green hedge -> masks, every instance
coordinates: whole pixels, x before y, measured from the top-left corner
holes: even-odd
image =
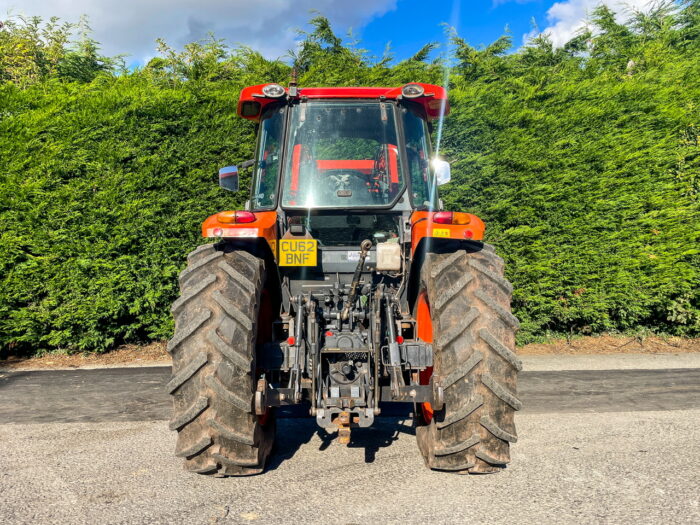
[[[442,191],[447,207],[478,213],[487,223],[487,236],[506,260],[508,277],[513,281],[516,313],[522,321],[521,343],[548,335],[643,329],[683,335],[700,334],[700,66],[696,1],[682,9],[656,12],[649,18],[670,23],[617,25],[604,8],[596,10],[597,35],[585,35],[556,51],[544,37],[509,55],[507,38],[478,51],[456,36],[452,44],[450,87],[452,114],[447,120],[440,151],[453,163],[453,181]],[[37,80],[20,82],[0,66],[0,89],[0,348],[29,353],[53,349],[101,351],[122,343],[166,339],[173,330],[169,308],[177,293],[176,275],[185,264],[185,254],[201,242],[200,222],[212,212],[239,207],[246,196],[222,193],[216,185],[217,167],[252,157],[254,127],[234,115],[236,95],[243,85],[287,79],[290,67],[246,49],[227,51],[214,41],[179,54],[164,47],[164,57],[135,72],[104,73],[105,61],[72,79],[49,73]],[[424,46],[413,59],[397,63],[370,59],[361,51],[343,46],[320,16],[295,59],[302,85],[397,85],[409,81],[442,82],[442,62],[425,60],[434,46]]]
[[[224,84],[200,91],[156,87],[137,78],[121,78],[90,86],[56,83],[22,91],[8,84],[2,88],[2,105],[11,116],[0,123],[0,156],[2,160],[0,268],[2,287],[0,298],[0,330],[2,343],[34,348],[104,349],[120,342],[167,338],[172,328],[169,306],[177,292],[176,277],[184,262],[184,255],[201,241],[198,226],[211,212],[240,206],[243,195],[222,194],[216,183],[217,166],[250,156],[253,134],[252,127],[233,120],[232,95],[240,86]]]

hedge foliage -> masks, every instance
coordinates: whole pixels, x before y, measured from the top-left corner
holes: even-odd
[[[508,276],[513,282],[516,313],[522,322],[521,343],[548,335],[643,329],[683,335],[700,334],[700,1],[691,0],[679,6],[670,2],[621,24],[605,6],[595,10],[592,29],[556,50],[544,36],[513,52],[507,36],[480,50],[453,34],[449,53],[430,61],[435,45],[428,43],[410,59],[395,64],[390,57],[374,58],[338,38],[323,17],[317,17],[290,62],[299,69],[301,85],[398,85],[411,81],[441,83],[448,64],[452,115],[446,120],[440,151],[453,164],[453,181],[441,192],[448,208],[472,211],[486,220],[488,238],[506,259]],[[173,329],[169,308],[177,293],[176,276],[185,264],[185,255],[200,242],[199,223],[212,212],[239,207],[246,196],[226,194],[215,185],[219,166],[251,158],[254,136],[253,126],[234,116],[235,101],[242,86],[289,79],[290,63],[268,60],[248,48],[228,49],[218,40],[190,44],[180,53],[159,41],[160,56],[138,71],[119,70],[117,61],[99,56],[97,45],[84,35],[75,47],[65,43],[71,27],[34,19],[9,22],[0,35],[0,347],[26,353],[55,349],[102,351],[121,343],[166,339]]]

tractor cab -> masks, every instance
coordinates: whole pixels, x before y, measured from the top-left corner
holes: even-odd
[[[438,204],[430,158],[429,126],[431,120],[448,111],[444,90],[437,86],[410,84],[401,90],[381,88],[314,88],[290,91],[275,85],[254,86],[243,91],[239,105],[239,114],[258,123],[258,139],[251,192],[250,210],[278,209],[297,210],[435,209]]]
[[[273,247],[282,280],[288,277],[290,297],[302,291],[321,293],[327,288],[329,273],[333,272],[340,286],[349,285],[357,266],[356,254],[363,240],[371,242],[364,269],[398,272],[403,268],[402,258],[410,240],[406,226],[415,210],[433,211],[439,208],[437,185],[449,180],[449,164],[431,157],[430,133],[433,120],[449,111],[444,88],[426,84],[409,84],[400,88],[303,88],[266,84],[242,90],[238,106],[239,115],[257,123],[257,143],[252,169],[251,191],[247,209],[257,215],[276,214],[279,242]],[[383,253],[391,253],[392,265],[384,263]]]

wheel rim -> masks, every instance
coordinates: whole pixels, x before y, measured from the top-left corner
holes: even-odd
[[[422,291],[417,300],[416,319],[417,327],[417,337],[424,342],[429,343],[433,343],[433,327],[430,306],[428,300],[427,293]],[[433,416],[433,409],[431,403],[426,402],[420,404],[422,420],[427,424],[431,423]],[[428,385],[433,372],[433,367],[429,367],[419,373],[419,383],[422,385]]]

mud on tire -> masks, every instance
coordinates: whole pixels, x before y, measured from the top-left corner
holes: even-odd
[[[226,475],[248,475],[262,472],[274,440],[274,418],[268,418],[263,426],[253,411],[256,325],[261,291],[265,278],[264,262],[246,251],[224,252],[224,246],[208,244],[200,247],[188,255],[188,265],[179,278],[181,295],[172,306],[175,323],[175,332],[167,347],[173,358],[172,378],[166,387],[173,398],[174,414],[168,427],[178,432],[176,455],[185,459],[185,469],[203,474]]]
[[[430,307],[434,338],[434,372],[444,389],[445,407],[434,414],[429,424],[419,425],[416,431],[419,447],[428,466],[433,469],[466,473],[487,473],[500,471],[510,460],[509,445],[517,440],[513,413],[521,408],[516,389],[517,374],[522,368],[521,362],[514,352],[515,334],[519,326],[518,320],[511,314],[510,305],[512,286],[503,276],[503,261],[489,245],[473,242],[452,253],[427,253],[420,274],[419,293],[426,293]]]

